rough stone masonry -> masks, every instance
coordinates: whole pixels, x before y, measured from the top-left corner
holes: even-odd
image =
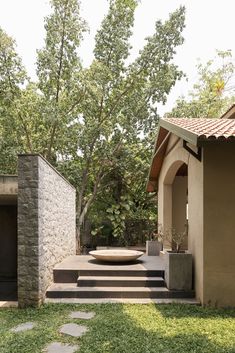
[[[53,273],[53,267],[67,256],[75,254],[76,249],[75,238],[75,227],[76,212],[75,208],[76,196],[75,190],[41,155],[20,155],[18,161],[18,302],[20,307],[31,306],[36,306],[43,302],[47,288],[52,281]]]

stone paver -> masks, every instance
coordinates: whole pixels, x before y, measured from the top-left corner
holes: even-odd
[[[74,345],[64,344],[58,342],[54,342],[50,344],[49,344],[44,351],[44,352],[49,353],[73,353],[79,349],[79,347]]]
[[[10,330],[12,332],[20,332],[29,330],[33,329],[36,325],[36,323],[32,322],[25,322],[27,323],[23,323],[15,327]]]
[[[95,315],[95,313],[93,312],[88,312],[78,311],[74,311],[76,312],[71,312],[71,314],[69,316],[70,318],[75,319],[84,319],[88,320],[93,318]]]
[[[88,327],[84,326],[85,325],[80,325],[72,323],[68,323],[70,324],[65,324],[61,327],[59,332],[65,334],[75,337],[79,337],[86,333],[88,331]]]

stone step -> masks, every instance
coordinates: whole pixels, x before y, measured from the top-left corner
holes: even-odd
[[[109,277],[107,276],[124,277],[164,277],[164,270],[149,270],[143,269],[139,270],[134,270],[106,269],[85,269],[79,270],[75,269],[71,269],[55,268],[53,272],[54,283],[77,283],[78,277],[83,276],[102,276]]]
[[[195,296],[194,291],[175,291],[169,290],[165,287],[77,287],[77,285],[73,283],[68,283],[66,284],[54,284],[48,288],[47,293],[47,298],[194,298]]]
[[[134,276],[136,277],[128,276],[79,276],[77,283],[79,287],[96,287],[94,286],[103,287],[158,287],[164,287],[165,285],[164,279],[161,277],[156,277]]]
[[[77,283],[77,280],[79,273],[78,274],[79,271],[75,269],[54,269],[53,272],[53,277],[54,283]]]

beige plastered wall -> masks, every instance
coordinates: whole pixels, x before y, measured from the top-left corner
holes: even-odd
[[[200,162],[186,151],[183,147],[183,140],[172,134],[169,141],[159,178],[158,191],[158,221],[166,229],[172,228],[173,222],[172,216],[174,204],[174,200],[172,200],[172,186],[176,173],[180,166],[184,163],[188,165],[188,220],[189,224],[188,235],[188,250],[193,253],[194,273],[194,283],[196,294],[196,298],[203,303],[203,162]]]
[[[215,145],[209,145],[204,148],[204,242],[204,303],[219,306],[235,306],[235,258],[234,254],[235,246],[235,144],[227,142]]]

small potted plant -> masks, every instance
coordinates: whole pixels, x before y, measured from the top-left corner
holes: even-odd
[[[160,224],[159,226],[158,224],[157,229],[152,230],[149,235],[149,240],[146,241],[146,255],[149,256],[158,256],[160,255],[160,251],[163,249],[163,245],[162,240],[163,239],[162,234],[162,228]]]
[[[165,268],[165,281],[168,289],[173,290],[192,290],[192,254],[186,250],[182,250],[182,246],[188,233],[188,227],[186,224],[184,232],[178,232],[172,229],[163,234],[163,239],[170,243],[171,243],[171,250],[167,250],[164,254]]]

